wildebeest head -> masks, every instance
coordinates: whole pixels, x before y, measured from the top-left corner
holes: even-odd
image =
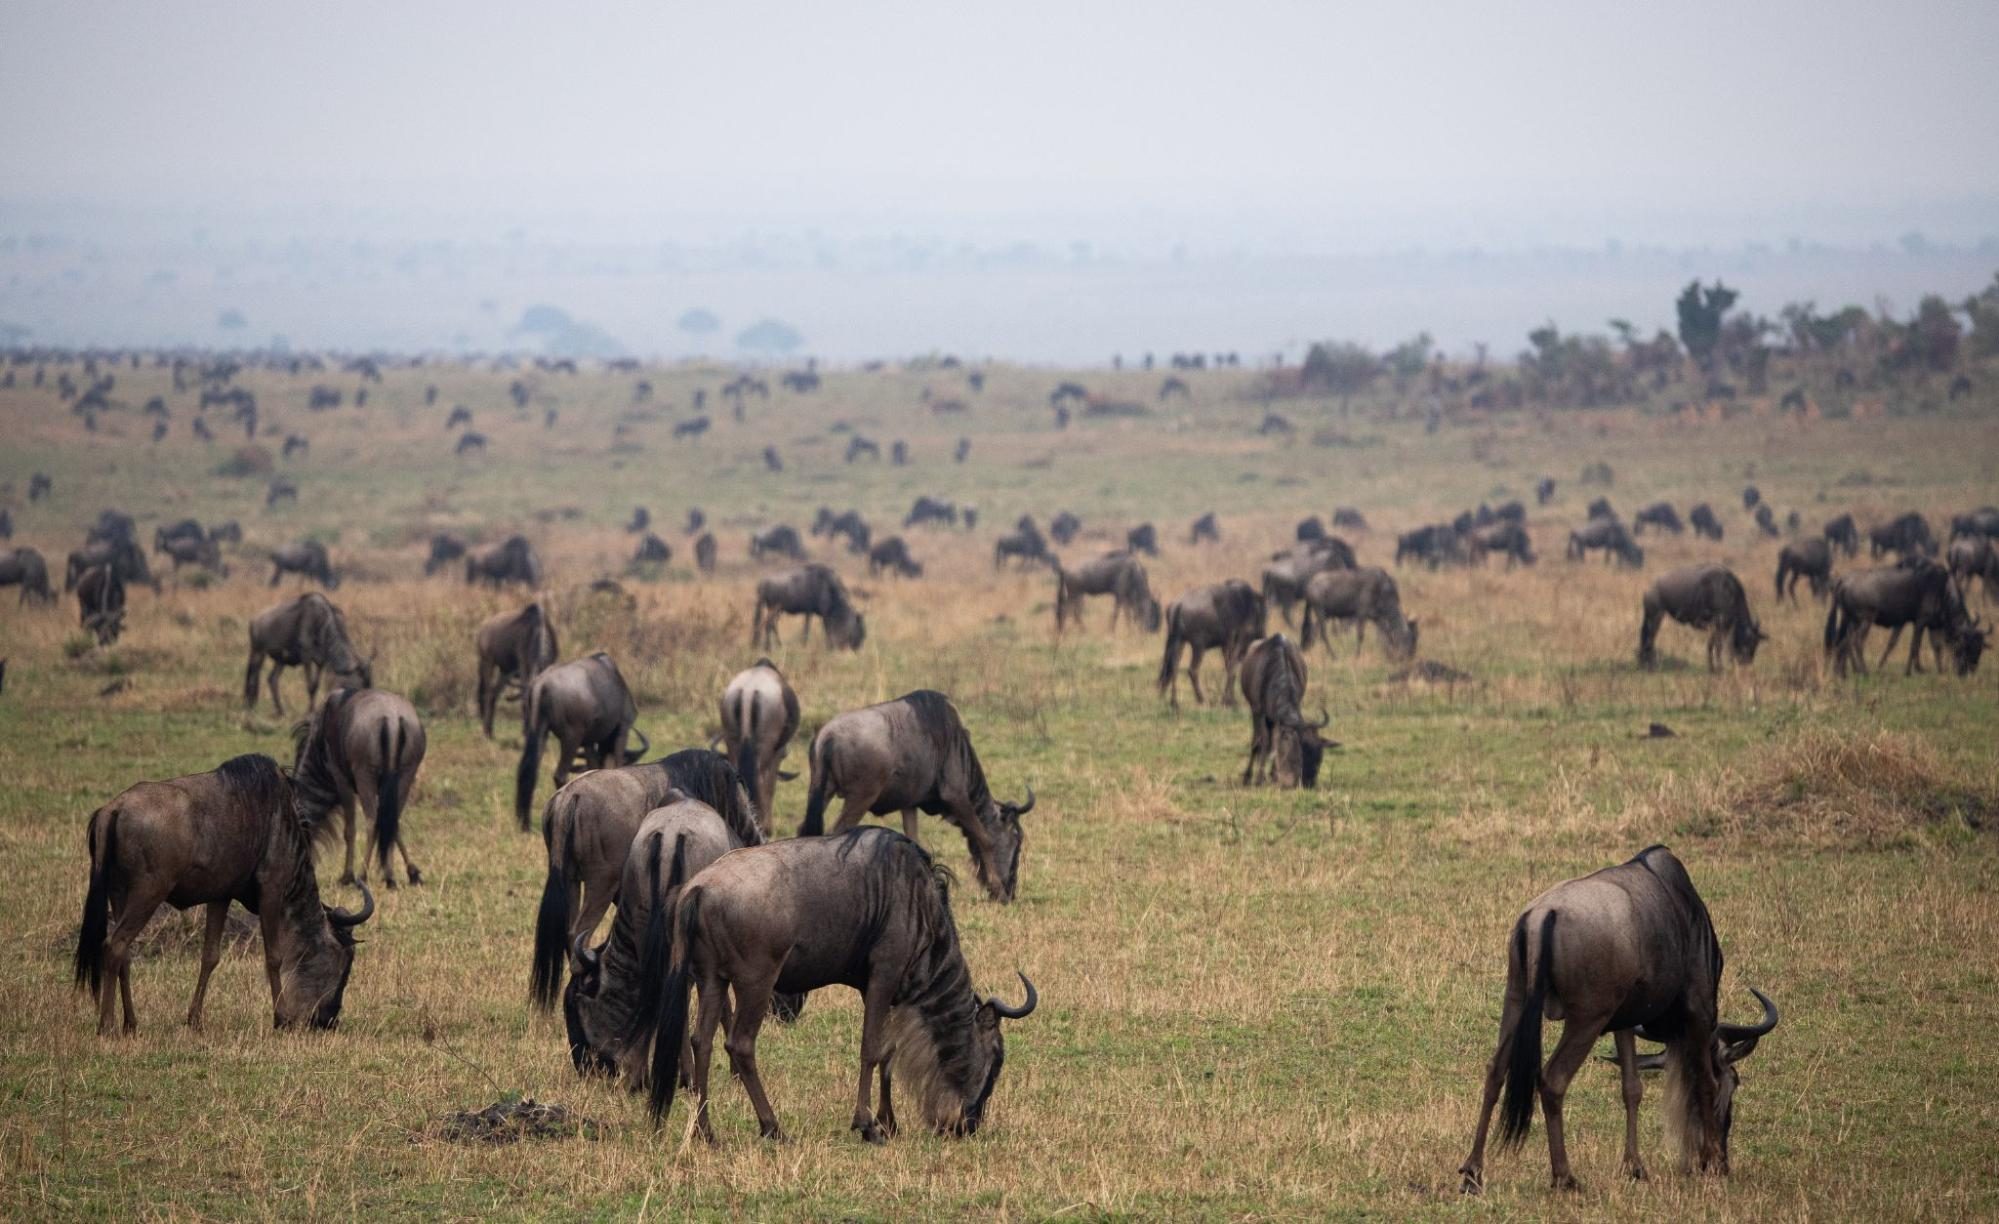
[[[982,884],[996,900],[1011,902],[1016,893],[1022,842],[1021,818],[1033,809],[1036,799],[1030,785],[1023,803],[1017,804],[994,800],[990,815],[983,812],[989,845],[989,857],[976,859],[976,866]]]
[[[1959,627],[1951,639],[1953,658],[1956,674],[1962,677],[1976,673],[1983,651],[1990,645],[1990,630],[1983,627],[1979,620],[1972,618]]]
[[[1722,1174],[1729,1173],[1729,1140],[1733,1119],[1733,1098],[1742,1080],[1735,1065],[1753,1053],[1762,1037],[1773,1031],[1779,1021],[1779,1012],[1772,1000],[1761,991],[1750,987],[1763,1009],[1763,1018],[1754,1024],[1721,1023],[1716,1026],[1712,1050],[1713,1112],[1711,1133],[1717,1148],[1711,1155],[1689,1150],[1685,1154],[1690,1163],[1712,1164]],[[1642,1071],[1672,1070],[1666,1053],[1640,1056],[1638,1066]],[[1690,1101],[1676,1107],[1669,1104],[1669,1126],[1676,1121],[1670,1114],[1690,1107]],[[1669,1100],[1681,1094],[1683,1086],[1669,1082]],[[1682,1142],[1687,1144],[1696,1140],[1692,1127],[1686,1127]],[[1641,1025],[1638,1035],[1647,1036]]]
[[[1280,786],[1300,786],[1306,789],[1315,789],[1326,749],[1339,746],[1337,742],[1323,738],[1321,732],[1330,722],[1330,715],[1322,708],[1320,718],[1315,722],[1301,718],[1281,729],[1276,755],[1276,774]]]
[[[1768,637],[1753,618],[1744,616],[1734,622],[1731,637],[1731,650],[1737,663],[1744,666],[1752,664],[1759,645]]]
[[[1156,597],[1147,589],[1139,594],[1134,610],[1146,633],[1155,633],[1161,629],[1163,617],[1162,608]]]
[[[601,958],[598,951],[589,947],[587,933],[577,935],[572,944],[571,964],[572,975],[564,994],[564,1018],[573,1062],[579,1074],[614,1076],[618,1073],[617,1063],[605,1052],[608,1044],[602,1034],[593,1034],[584,1014],[583,1001],[596,998],[602,985]]]
[[[356,948],[353,930],[374,915],[375,901],[365,884],[359,884],[364,902],[359,913],[323,905],[326,925],[295,965],[283,974],[275,1008],[275,1027],[282,1029],[303,1026],[327,1031],[337,1026]]]
[[[866,635],[865,617],[862,613],[849,607],[844,617],[828,617],[825,622],[825,630],[830,643],[836,647],[858,651],[864,642]]]

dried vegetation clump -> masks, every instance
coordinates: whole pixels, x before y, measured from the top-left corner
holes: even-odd
[[[1695,833],[1804,844],[1815,847],[1881,848],[1905,844],[1924,831],[1954,829],[1985,830],[1999,814],[1999,791],[1951,766],[1935,749],[1913,736],[1893,731],[1852,734],[1814,728],[1783,740],[1700,799],[1689,829]]]

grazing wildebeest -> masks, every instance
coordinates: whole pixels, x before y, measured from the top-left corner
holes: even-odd
[[[379,855],[385,886],[393,890],[392,852],[399,852],[410,884],[420,884],[423,875],[407,853],[400,820],[426,752],[424,727],[414,707],[400,695],[373,689],[356,690],[342,687],[331,691],[326,702],[293,728],[295,758],[292,779],[300,820],[315,827],[328,820],[337,805],[344,814],[345,863],[340,883],[366,882],[369,861]],[[356,877],[356,804],[367,819],[368,842]]]
[[[560,745],[552,782],[558,789],[566,783],[580,750],[587,770],[635,763],[649,750],[649,740],[634,727],[637,706],[613,658],[602,650],[583,658],[545,668],[523,686],[523,748],[516,775],[515,804],[520,830],[529,830],[529,813],[545,739],[552,733]],[[627,750],[628,735],[639,739],[638,748]]]
[[[773,473],[783,473],[784,465],[776,446],[767,446],[762,450],[762,459],[767,470]]]
[[[1689,515],[1689,524],[1698,537],[1719,541],[1724,538],[1724,528],[1709,503],[1702,502],[1693,507]]]
[[[528,586],[538,586],[543,580],[543,568],[532,545],[522,535],[514,535],[501,542],[481,550],[467,552],[464,578],[468,584],[481,583],[497,588],[509,582]]]
[[[1164,618],[1166,636],[1158,687],[1169,694],[1170,704],[1177,709],[1178,660],[1184,645],[1190,654],[1187,670],[1197,703],[1205,703],[1199,684],[1199,670],[1206,650],[1221,650],[1225,671],[1222,701],[1225,706],[1234,706],[1236,673],[1251,643],[1266,633],[1266,609],[1263,597],[1242,580],[1228,580],[1222,583],[1194,588],[1166,607]]]
[[[1395,579],[1378,566],[1345,570],[1330,570],[1314,575],[1307,583],[1303,597],[1305,607],[1301,627],[1300,647],[1310,649],[1316,627],[1318,640],[1330,653],[1329,624],[1334,621],[1355,624],[1357,649],[1363,644],[1366,625],[1374,624],[1387,644],[1392,657],[1407,659],[1415,655],[1420,632],[1417,620],[1404,616]]]
[[[305,669],[309,704],[315,701],[322,670],[330,667],[339,685],[352,688],[372,688],[372,665],[353,649],[342,612],[320,593],[308,593],[267,609],[252,620],[249,627],[250,650],[244,686],[245,706],[255,706],[260,672],[267,657],[272,663],[268,686],[275,711],[283,714],[278,692],[278,679],[285,666],[299,666]]]
[[[766,835],[771,831],[773,791],[780,776],[778,766],[798,728],[800,713],[798,698],[778,668],[767,658],[760,658],[755,664],[734,676],[725,688],[719,703],[723,742],[738,772],[753,791],[756,807]]]
[[[1146,570],[1128,551],[1114,551],[1085,563],[1073,571],[1065,570],[1057,559],[1053,563],[1057,576],[1056,627],[1059,634],[1072,618],[1080,628],[1085,596],[1112,595],[1113,603],[1110,625],[1115,630],[1119,614],[1148,633],[1159,630],[1162,610],[1150,589]]]
[[[1621,522],[1614,519],[1593,519],[1579,530],[1570,533],[1567,554],[1569,561],[1583,560],[1591,549],[1603,550],[1607,561],[1614,561],[1633,568],[1643,567],[1644,553]]]
[[[1868,529],[1870,556],[1879,558],[1884,553],[1892,552],[1903,556],[1918,555],[1932,558],[1938,551],[1937,543],[1926,521],[1920,513],[1910,511],[1887,523],[1876,525]]]
[[[954,447],[953,454],[954,463],[961,464],[965,463],[969,457],[972,445],[969,437],[961,436]]]
[[[845,454],[845,462],[851,464],[864,457],[878,462],[882,456],[879,444],[859,434],[855,434],[850,439]]]
[[[314,579],[328,590],[337,589],[340,584],[339,578],[333,569],[325,546],[317,540],[306,539],[274,549],[270,557],[274,567],[268,587],[277,587],[285,573],[295,573],[302,579]]]
[[[625,526],[624,530],[628,533],[635,534],[646,531],[651,524],[651,516],[648,508],[642,505],[634,507],[631,518]]]
[[[1294,532],[1295,541],[1301,543],[1317,542],[1329,538],[1323,521],[1316,514],[1297,522]]]
[[[281,453],[282,457],[288,459],[295,454],[304,454],[309,452],[310,442],[306,436],[294,433],[287,435],[282,446]]]
[[[199,976],[187,1023],[199,1030],[208,980],[219,960],[227,910],[233,900],[259,916],[276,1027],[335,1027],[355,952],[352,930],[374,914],[374,900],[363,886],[363,909],[357,914],[321,905],[313,865],[313,839],[323,831],[298,819],[290,784],[274,761],[258,754],[232,758],[210,772],[133,785],[92,814],[85,834],[92,865],[74,963],[76,986],[89,989],[99,1002],[99,1036],[114,1036],[114,999],[122,997],[124,1034],[137,1032],[130,977],[130,946],[162,903],[206,906],[206,926]]]
[[[1241,686],[1252,720],[1253,735],[1241,784],[1251,785],[1261,763],[1261,777],[1281,787],[1315,789],[1325,749],[1339,745],[1320,736],[1330,717],[1324,713],[1316,724],[1305,719],[1301,713],[1308,673],[1298,647],[1281,633],[1256,642],[1247,653],[1241,668]]]
[[[1162,383],[1158,396],[1159,401],[1163,403],[1172,396],[1177,394],[1184,400],[1190,399],[1190,390],[1188,384],[1178,376],[1168,376]]]
[[[807,557],[800,538],[795,529],[787,524],[778,524],[761,533],[753,534],[749,543],[749,552],[752,560],[760,560],[767,554],[779,556],[795,561],[802,561]]]
[[[1032,787],[1020,805],[998,801],[992,794],[966,729],[956,709],[942,693],[920,689],[895,700],[836,715],[815,734],[809,750],[810,790],[799,837],[822,836],[826,806],[835,795],[843,800],[832,833],[845,833],[867,816],[901,812],[906,835],[917,841],[919,811],[944,818],[964,835],[979,880],[995,900],[1010,902],[1016,893],[1022,838],[1020,819],[1035,806]]]
[[[868,562],[871,576],[878,576],[885,568],[900,576],[910,578],[922,577],[923,566],[911,558],[905,541],[898,535],[889,537],[876,543],[869,551]]]
[[[892,465],[900,467],[909,464],[909,450],[907,442],[901,439],[896,439],[891,443],[890,456]]]
[[[1332,520],[1334,527],[1339,528],[1364,531],[1368,529],[1368,525],[1363,514],[1356,508],[1345,506],[1335,508]]]
[[[1642,535],[1646,526],[1653,526],[1675,535],[1681,534],[1684,529],[1681,519],[1670,503],[1661,501],[1645,507],[1638,511],[1633,520],[1633,535]]]
[[[168,553],[171,541],[183,539],[201,541],[208,537],[197,520],[189,518],[155,528],[154,551],[158,553]]]
[[[1314,575],[1332,569],[1351,569],[1357,562],[1350,546],[1336,537],[1326,536],[1316,540],[1303,541],[1289,549],[1272,554],[1260,577],[1260,591],[1266,603],[1277,608],[1287,625],[1291,623],[1291,611],[1294,604],[1304,597],[1305,586]]]
[[[236,520],[226,520],[221,523],[210,528],[208,538],[212,541],[218,543],[233,543],[240,544],[242,537],[241,527]]]
[[[671,562],[672,552],[670,545],[655,533],[647,532],[640,541],[631,560],[631,565],[664,564]]]
[[[826,507],[821,507],[810,532],[813,536],[844,537],[850,552],[865,554],[871,544],[872,535],[870,526],[858,512],[850,509],[836,514]]]
[[[114,571],[123,583],[149,585],[157,592],[160,588],[159,580],[152,572],[144,552],[134,540],[97,538],[67,556],[65,590],[72,590],[83,574],[91,568],[108,567]]]
[[[1772,507],[1767,501],[1757,505],[1753,518],[1754,523],[1766,538],[1776,538],[1781,535]]]
[[[1557,486],[1556,481],[1551,477],[1543,476],[1536,482],[1536,491],[1537,505],[1544,506],[1548,505],[1554,498]]]
[[[456,405],[448,412],[445,428],[449,430],[462,425],[471,425],[473,418],[470,409],[463,405]]]
[[[485,735],[491,740],[497,704],[509,689],[518,694],[544,669],[554,664],[559,655],[558,637],[541,604],[535,601],[517,611],[497,613],[482,623],[475,636],[478,675],[476,705]]]
[[[1976,578],[1982,581],[1985,598],[1988,603],[1992,602],[1999,585],[1999,546],[1992,537],[1981,534],[1956,536],[1950,543],[1947,553],[1947,564],[1962,593],[1968,598],[1972,582]]]
[[[1154,525],[1148,522],[1132,528],[1127,532],[1126,549],[1133,554],[1142,553],[1155,558],[1158,556],[1157,533]]]
[[[1823,536],[1830,543],[1838,547],[1849,558],[1856,556],[1859,550],[1860,538],[1856,523],[1851,513],[1843,513],[1837,517],[1827,521],[1823,529]]]
[[[1765,1015],[1751,1026],[1719,1022],[1718,990],[1725,962],[1709,914],[1681,862],[1664,846],[1654,845],[1623,864],[1559,884],[1532,900],[1513,926],[1498,1042],[1487,1068],[1472,1151],[1460,1169],[1466,1194],[1482,1191],[1485,1147],[1493,1109],[1503,1094],[1501,1148],[1519,1147],[1531,1128],[1537,1094],[1545,1115],[1554,1188],[1576,1189],[1565,1144],[1563,1105],[1568,1086],[1602,1032],[1612,1033],[1621,1070],[1626,1122],[1623,1170],[1637,1180],[1647,1176],[1637,1150],[1637,1116],[1642,1086],[1636,1037],[1664,1042],[1669,1136],[1677,1141],[1681,1167],[1728,1172],[1734,1096],[1740,1080],[1735,1068],[1778,1023],[1777,1008],[1753,988]],[[1541,1060],[1543,1016],[1565,1021],[1562,1036],[1544,1068]]]
[[[454,454],[461,457],[474,452],[485,454],[489,441],[483,433],[469,430],[459,436],[454,446]]]
[[[1065,510],[1058,513],[1051,521],[1048,532],[1049,537],[1062,546],[1068,545],[1081,530],[1081,520],[1071,512]]]
[[[1462,530],[1454,523],[1432,524],[1398,535],[1395,562],[1399,566],[1407,559],[1414,559],[1432,570],[1447,564],[1461,563],[1467,559],[1464,543],[1464,533],[1472,527],[1472,516],[1465,515],[1465,525]]]
[[[673,439],[696,438],[706,433],[710,427],[710,419],[704,414],[675,424],[671,432]]]
[[[646,814],[681,797],[695,799],[720,815],[737,845],[765,841],[756,809],[744,781],[724,756],[706,749],[685,749],[651,763],[596,770],[577,777],[554,794],[546,804],[542,832],[548,860],[547,877],[538,910],[531,977],[531,998],[544,1011],[554,1007],[565,964],[579,940],[593,932],[620,893],[622,875]]]
[[[191,431],[197,439],[207,442],[214,442],[214,433],[204,419],[196,416],[191,423]]]
[[[135,521],[132,516],[114,509],[102,510],[95,523],[87,530],[86,543],[104,542],[137,544],[138,536]]]
[[[1190,545],[1205,541],[1219,543],[1221,538],[1217,519],[1213,512],[1207,512],[1192,522],[1189,533],[1189,541]]]
[[[430,551],[424,566],[424,575],[431,576],[465,556],[468,550],[466,543],[457,537],[447,533],[439,533],[432,536],[430,543]]]
[[[1499,519],[1492,523],[1475,529],[1465,538],[1470,563],[1482,566],[1489,552],[1499,552],[1506,556],[1508,570],[1517,564],[1532,565],[1537,561],[1527,530],[1521,523],[1508,519]]]
[[[47,474],[38,471],[31,475],[28,492],[28,498],[31,503],[52,496],[52,479]]]
[[[1618,520],[1618,516],[1613,506],[1607,497],[1599,496],[1589,503],[1586,510],[1586,519],[1591,521],[1600,520]]]
[[[1834,658],[1836,674],[1843,676],[1850,665],[1865,674],[1864,646],[1868,628],[1876,624],[1893,631],[1876,667],[1884,665],[1906,626],[1915,627],[1904,674],[1921,671],[1919,653],[1925,631],[1932,635],[1934,651],[1947,643],[1953,650],[1956,669],[1960,676],[1973,673],[1989,638],[1966,608],[1961,592],[1944,567],[1920,557],[1896,565],[1845,574],[1834,580],[1824,635],[1824,650]]]
[[[694,550],[697,568],[703,573],[712,573],[716,567],[718,544],[713,534],[705,532],[695,541]]]
[[[668,920],[669,965],[652,1030],[651,1113],[657,1122],[667,1114],[684,1071],[695,1095],[694,1128],[709,1141],[709,1062],[728,991],[736,1003],[725,1046],[769,1140],[783,1137],[757,1070],[755,1039],[774,992],[801,993],[838,983],[854,987],[863,998],[860,1078],[851,1126],[867,1142],[882,1142],[897,1132],[890,1085],[896,1077],[916,1097],[921,1118],[937,1133],[962,1137],[977,1131],[1004,1062],[1001,1021],[1031,1015],[1038,997],[1025,975],[1026,1000],[1019,1008],[974,993],[950,909],[948,878],[920,846],[891,830],[859,829],[837,838],[795,840],[745,848],[718,861],[686,883]],[[700,1012],[689,1025],[689,995],[699,986]],[[880,1109],[871,1108],[870,1092],[878,1070],[881,1087]]]
[[[1048,547],[1047,541],[1030,515],[1023,515],[1012,532],[999,536],[994,545],[994,565],[997,570],[1010,558],[1022,562],[1022,569],[1031,563],[1055,565],[1058,561]]]
[[[815,615],[822,620],[827,641],[832,647],[859,650],[865,639],[865,618],[856,610],[839,576],[826,565],[811,563],[760,579],[753,616],[752,645],[769,649],[778,643],[777,621],[781,614],[796,614],[804,616],[804,640],[809,642],[811,620]]]
[[[113,565],[98,565],[86,569],[78,579],[75,588],[82,628],[94,635],[99,646],[107,646],[115,642],[122,632],[126,602],[125,585]]]
[[[0,550],[0,586],[19,585],[21,589],[19,603],[24,604],[32,598],[44,604],[54,604],[56,595],[51,586],[46,561],[38,551],[29,547]]]
[[[1964,514],[1953,515],[1951,522],[1951,538],[1969,535],[1980,535],[1999,539],[1999,507],[1985,506]]]
[[[1745,487],[1742,493],[1742,500],[1743,508],[1747,511],[1753,511],[1762,501],[1762,495],[1756,486],[1750,485]]]
[[[1743,584],[1727,567],[1716,564],[1703,564],[1671,570],[1657,578],[1643,596],[1638,665],[1649,668],[1656,664],[1656,636],[1663,618],[1669,617],[1692,628],[1709,630],[1707,660],[1710,672],[1719,672],[1725,645],[1740,666],[1752,664],[1758,645],[1767,638],[1751,614]]]
[[[1828,539],[1807,537],[1786,543],[1780,550],[1775,576],[1775,587],[1778,598],[1787,597],[1796,604],[1795,587],[1801,578],[1807,579],[1813,598],[1823,598],[1828,589],[1833,567],[1832,545]]]
[[[958,509],[954,503],[923,495],[915,500],[903,524],[905,529],[924,523],[932,523],[955,527],[959,521]]]

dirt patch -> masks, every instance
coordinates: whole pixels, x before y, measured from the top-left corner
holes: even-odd
[[[1954,828],[1988,832],[1999,822],[1999,794],[1988,780],[1968,778],[1918,739],[1888,731],[1853,736],[1813,730],[1772,746],[1763,757],[1724,785],[1709,819],[1695,821],[1713,828],[1698,830],[1795,840],[1809,844],[1879,847],[1903,843],[1922,830]]]
[[[446,1141],[492,1145],[506,1145],[529,1139],[598,1138],[604,1131],[602,1124],[555,1104],[538,1102],[530,1098],[503,1100],[477,1112],[459,1111],[442,1116],[435,1124],[435,1133]]]

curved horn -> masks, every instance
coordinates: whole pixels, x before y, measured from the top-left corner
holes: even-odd
[[[599,968],[600,954],[588,946],[588,932],[577,933],[572,942],[571,948],[572,960],[593,972]]]
[[[1759,1023],[1748,1025],[1724,1023],[1717,1025],[1716,1034],[1723,1042],[1732,1045],[1742,1042],[1748,1042],[1753,1046],[1754,1041],[1774,1030],[1779,1021],[1779,1011],[1770,998],[1758,989],[1751,987],[1750,991],[1757,998],[1763,1009],[1763,1018]]]
[[[716,751],[718,747],[723,741],[723,735],[718,732],[711,737],[707,745],[707,750],[711,752]]]
[[[338,928],[353,928],[363,924],[371,918],[375,911],[375,900],[365,883],[356,882],[363,896],[363,906],[358,914],[330,906],[324,906],[329,923]]]
[[[1023,1005],[1018,1008],[1011,1007],[1000,1000],[998,996],[989,996],[987,1002],[998,1016],[1008,1019],[1020,1019],[1032,1014],[1038,1003],[1038,993],[1030,979],[1023,973],[1016,971],[1026,990],[1026,999]]]
[[[628,748],[626,754],[626,764],[635,764],[642,760],[650,751],[650,742],[643,732],[634,726],[630,731],[639,741],[639,747],[635,750]]]
[[[1313,730],[1319,730],[1324,728],[1330,724],[1330,716],[1326,707],[1322,703],[1321,712],[1321,716],[1318,722],[1314,724],[1310,724]]]
[[[1036,804],[1036,798],[1032,786],[1028,785],[1026,789],[1026,800],[1015,812],[1016,817],[1023,816],[1030,812]]]

